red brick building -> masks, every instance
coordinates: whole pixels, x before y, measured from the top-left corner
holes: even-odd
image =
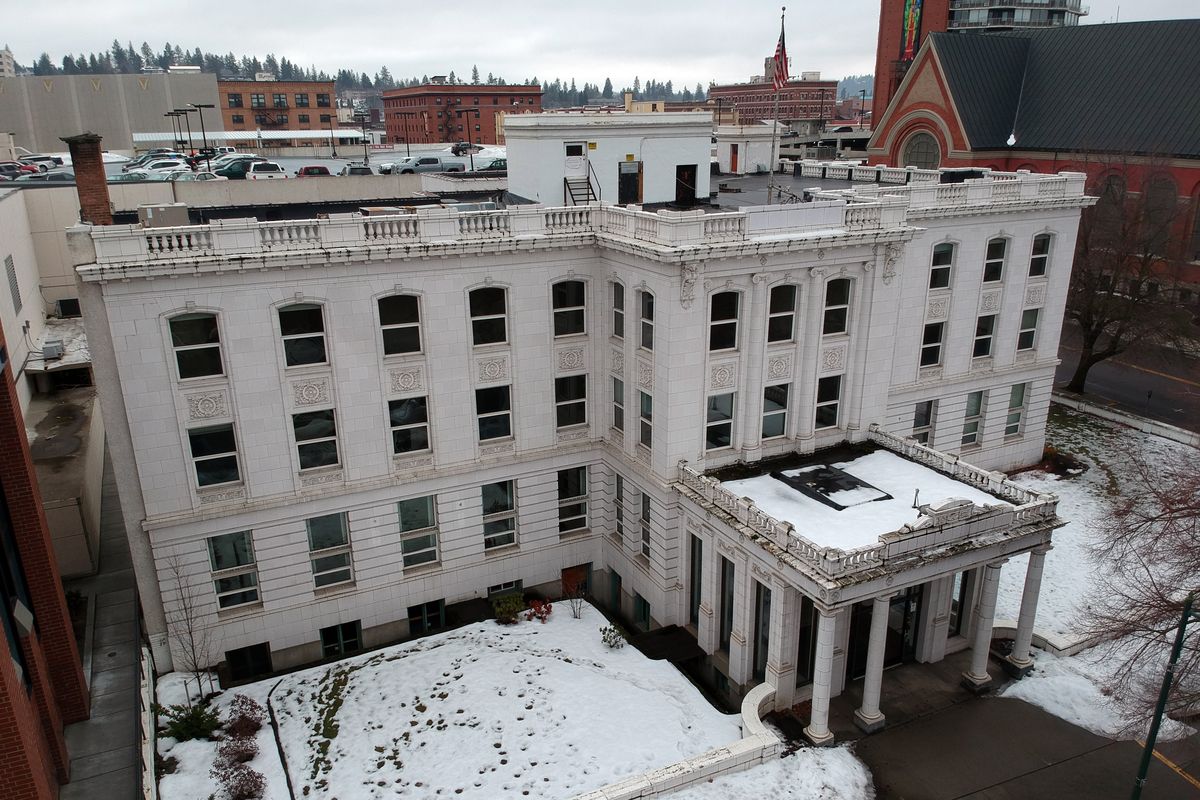
[[[780,91],[778,113],[780,121],[790,121],[831,119],[837,99],[837,81],[815,80],[792,80]],[[722,118],[731,107],[736,108],[737,118],[742,124],[762,119],[773,119],[775,115],[775,95],[773,84],[768,82],[760,82],[709,87],[708,95],[709,103],[720,107]]]
[[[458,85],[430,83],[419,86],[401,88],[385,91],[383,97],[387,142],[395,144],[469,141],[478,144],[503,144],[503,117],[508,114],[541,113],[542,89],[538,86],[516,85]]]
[[[64,725],[89,718],[90,702],[52,548],[11,368],[7,361],[4,333],[0,331],[0,459],[0,595],[0,623],[6,643],[0,658],[0,794],[6,800],[50,800],[58,797],[60,785],[69,781],[69,759],[63,733]]]
[[[338,127],[335,90],[333,81],[274,81],[218,80],[218,92],[221,112],[225,131],[299,131],[326,130]],[[311,139],[300,144],[312,144]]]

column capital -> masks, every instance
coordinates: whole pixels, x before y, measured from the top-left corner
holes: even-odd
[[[1033,555],[1045,556],[1053,548],[1053,544],[1048,542],[1035,548],[1029,552]]]
[[[984,565],[986,569],[999,571],[1008,561],[1008,558],[1003,558],[988,563]]]

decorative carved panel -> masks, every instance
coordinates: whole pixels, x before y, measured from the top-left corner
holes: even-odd
[[[479,382],[486,383],[508,380],[509,374],[509,366],[507,356],[491,357],[477,360],[477,373]]]
[[[624,376],[624,354],[622,351],[614,349],[611,354],[611,370],[613,374],[622,377]]]
[[[391,392],[395,394],[406,394],[418,392],[424,390],[425,386],[423,367],[419,366],[393,369],[389,370],[389,380]]]
[[[653,368],[651,364],[638,360],[638,386],[652,391],[654,386],[654,377]]]
[[[1040,306],[1044,303],[1046,294],[1046,288],[1045,284],[1032,284],[1027,287],[1026,291],[1025,306],[1034,307]]]
[[[733,387],[736,383],[737,369],[736,363],[728,363],[726,364],[719,364],[711,366],[710,373],[709,387],[712,389],[721,389]]]
[[[767,372],[767,377],[772,380],[785,379],[790,378],[792,373],[792,357],[789,353],[788,355],[773,356],[768,359]]]
[[[983,312],[989,312],[994,313],[999,311],[1002,293],[998,290],[985,293],[981,295],[980,304],[980,310]]]
[[[226,390],[208,392],[183,395],[186,403],[189,420],[207,420],[225,418],[231,416]]]
[[[343,481],[343,471],[337,470],[310,475],[301,475],[301,485],[305,487],[322,485],[334,483],[338,483]]]
[[[929,299],[927,306],[926,319],[932,321],[943,320],[947,318],[949,307],[949,297],[935,297]]]
[[[310,380],[298,381],[291,384],[294,406],[308,406],[326,404],[330,403],[329,381],[325,378]]]
[[[821,371],[830,373],[845,370],[847,346],[843,344],[838,346],[827,347],[822,350],[820,366]]]
[[[577,371],[585,368],[585,356],[583,347],[569,347],[557,351],[556,356],[557,369],[560,371]]]
[[[245,489],[240,487],[221,491],[209,492],[204,492],[199,495],[199,500],[201,504],[206,505],[242,500],[245,498]]]

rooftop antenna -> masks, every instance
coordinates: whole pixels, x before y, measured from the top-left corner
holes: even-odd
[[[914,490],[914,498],[912,506],[913,509],[919,509],[919,488]]]

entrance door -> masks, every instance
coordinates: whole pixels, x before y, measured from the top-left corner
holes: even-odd
[[[588,173],[587,149],[586,142],[566,142],[565,147],[565,169],[564,174],[566,178],[581,177],[586,177]]]
[[[622,205],[641,202],[641,161],[627,161],[618,163],[618,204]]]
[[[730,174],[738,174],[738,165],[739,147],[737,143],[732,143],[730,151]]]
[[[696,203],[696,188],[698,165],[676,165],[676,195],[675,200],[676,204],[689,207]]]
[[[884,668],[915,660],[917,635],[920,616],[921,587],[911,587],[890,600],[884,650]],[[852,607],[847,658],[847,680],[861,679],[865,674],[868,652],[873,603],[867,600]]]
[[[564,597],[577,596],[581,597],[591,594],[590,586],[591,562],[567,568],[561,570],[561,588]]]

